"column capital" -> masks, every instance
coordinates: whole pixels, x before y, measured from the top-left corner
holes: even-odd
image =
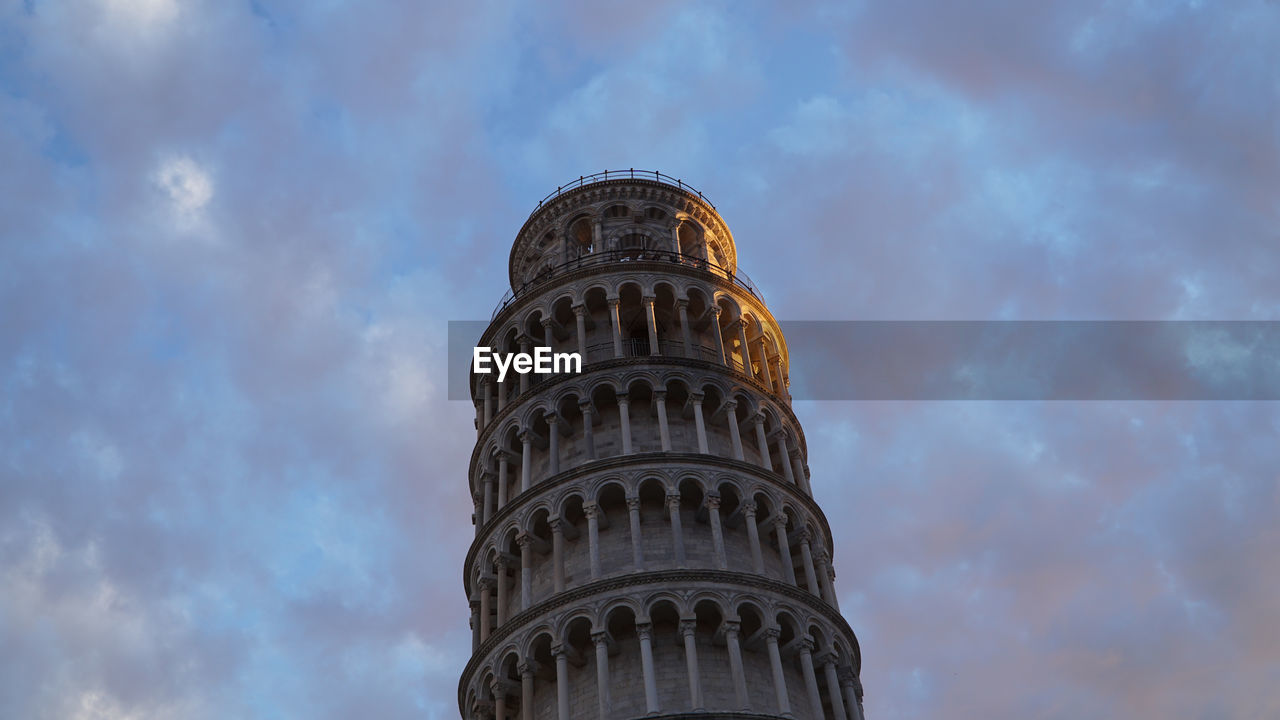
[[[557,422],[558,422],[559,418],[557,412],[549,412],[544,415],[544,420],[547,422],[549,426],[554,427]]]
[[[668,493],[666,496],[666,502],[669,508],[670,508],[678,512],[681,495],[678,493]]]
[[[815,649],[816,645],[812,637],[806,634],[797,639],[797,644],[801,651],[811,653]]]
[[[582,504],[582,506],[584,513],[588,519],[592,519],[598,517],[599,511],[599,505],[594,501],[587,501]]]
[[[505,570],[508,565],[508,560],[505,554],[499,554],[496,559],[495,563],[499,571],[500,572]]]
[[[551,317],[545,317],[541,319],[541,323],[544,328],[555,325],[556,321]]]
[[[477,583],[481,589],[490,590],[496,585],[496,579],[490,576],[481,576],[477,581]]]
[[[689,394],[689,399],[696,405],[700,405],[704,402],[705,395],[704,393],[699,391],[700,392],[694,392]]]
[[[708,509],[717,510],[720,508],[721,500],[720,496],[715,494],[709,494],[704,498],[704,503]]]
[[[746,501],[741,504],[743,515],[752,519],[756,518],[757,508],[755,501]]]
[[[738,404],[736,400],[731,399],[724,401],[723,406],[731,412],[735,411]]]
[[[548,523],[552,533],[558,534],[563,532],[565,522],[560,516],[549,518]]]
[[[563,643],[558,643],[558,642],[551,645],[550,650],[551,655],[556,658],[568,655],[568,651]]]
[[[736,636],[740,633],[741,623],[739,620],[726,620],[722,622],[722,626],[726,635],[732,635]]]
[[[688,637],[696,634],[696,619],[682,618],[679,622],[679,630],[682,637]]]
[[[763,425],[766,419],[765,415],[762,411],[758,411],[752,415],[752,420],[758,425]]]
[[[832,559],[831,556],[826,549],[820,546],[816,546],[813,551],[815,561],[822,564],[827,564],[829,565]]]
[[[652,634],[652,624],[649,622],[637,622],[635,626],[637,636],[642,640],[650,639]]]
[[[802,527],[796,534],[797,542],[808,544],[812,541],[812,536],[808,528],[809,527]]]
[[[521,533],[516,536],[516,543],[522,550],[527,547],[531,546],[534,540],[533,536],[526,532],[527,533]]]
[[[528,429],[521,429],[517,435],[517,439],[523,444],[527,445],[532,443],[532,432]]]
[[[653,395],[655,401],[660,402],[665,402],[667,394],[667,390],[654,390]]]
[[[609,637],[608,631],[603,630],[591,632],[591,638],[596,647],[599,648],[604,645],[607,645]]]
[[[640,498],[636,497],[626,497],[626,503],[629,511],[638,511],[641,506],[641,502]]]
[[[629,404],[630,399],[629,397],[629,393],[624,391],[625,392],[619,392],[615,394],[618,404],[621,405]]]
[[[652,295],[642,295],[642,301],[644,304],[651,305],[656,302],[656,296]]]
[[[678,298],[674,301],[678,309],[687,309],[690,301],[686,298]]]
[[[710,308],[710,312],[718,319],[724,310],[720,306],[716,305]]]
[[[785,532],[785,528],[788,522],[788,518],[787,513],[783,510],[779,510],[773,518],[773,524],[777,527],[782,528]]]
[[[577,304],[571,306],[571,310],[574,312],[575,316],[583,317],[586,315],[587,311],[585,304]]]
[[[522,677],[534,675],[538,669],[538,664],[532,660],[526,660],[517,665],[517,671]]]
[[[591,400],[588,400],[579,401],[578,406],[581,413],[585,416],[592,414],[594,411],[594,406]]]
[[[767,641],[774,643],[776,643],[780,636],[781,632],[781,628],[774,626],[763,629],[764,635]]]
[[[619,297],[612,297],[610,298],[606,298],[608,303],[611,308],[617,308],[621,302]]]
[[[527,350],[527,348],[531,346],[533,342],[533,338],[526,333],[521,332],[516,339],[518,343],[522,346],[522,350]]]

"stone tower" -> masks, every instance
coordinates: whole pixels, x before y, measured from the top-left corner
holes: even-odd
[[[862,720],[859,646],[837,609],[828,522],[810,493],[803,428],[789,407],[787,346],[761,295],[739,270],[730,229],[700,192],[656,172],[621,171],[583,178],[541,201],[516,237],[508,262],[511,287],[478,343],[500,353],[531,352],[538,346],[582,355],[581,374],[471,375],[478,436],[469,467],[476,535],[466,557],[463,580],[471,610],[474,653],[461,675],[458,698],[464,720],[561,720],[647,718],[796,718],[804,720]]]

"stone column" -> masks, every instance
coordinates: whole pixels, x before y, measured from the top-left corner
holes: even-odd
[[[529,490],[531,486],[532,458],[531,453],[532,433],[529,429],[520,433],[518,437],[522,444],[521,467],[521,493],[525,492]]]
[[[735,697],[738,709],[749,711],[751,708],[746,683],[739,635],[740,631],[740,621],[726,621],[724,623],[724,631],[729,657],[732,680],[734,685]]]
[[[666,496],[674,543],[675,561],[676,567],[685,567],[686,563],[682,532],[680,512],[680,496],[677,492]]]
[[[495,511],[494,478],[491,472],[486,471],[483,475],[484,493],[484,499],[483,522],[488,522],[493,516]]]
[[[655,714],[659,712],[651,634],[651,623],[636,623],[636,630],[639,641],[641,653],[643,682],[645,695],[646,713]]]
[[[491,609],[492,587],[493,583],[492,579],[485,577],[481,577],[478,582],[480,589],[480,616],[481,630],[480,634],[482,643],[487,640],[491,633]]]
[[[811,536],[807,528],[802,528],[798,536],[801,552],[802,562],[807,586],[809,591],[816,596],[821,596],[819,587],[817,583],[817,577],[812,554],[810,542]]]
[[[772,391],[774,390],[769,365],[769,360],[764,336],[759,337],[759,355],[761,359],[761,374],[760,379],[763,384]]]
[[[708,494],[705,500],[705,504],[708,510],[709,521],[712,532],[713,545],[718,567],[722,570],[727,569],[727,560],[723,536],[722,526],[719,508],[721,500],[720,496]]]
[[[472,631],[472,649],[473,655],[478,648],[481,641],[480,602],[477,596],[474,594],[469,603],[471,614],[470,624]]]
[[[684,356],[687,358],[694,358],[695,356],[688,316],[688,299],[679,299],[676,301],[682,332],[682,340],[684,347]]]
[[[749,378],[753,377],[749,347],[747,341],[746,324],[740,317],[737,323],[738,329],[739,340],[743,362],[743,373]]]
[[[799,653],[806,691],[809,696],[813,718],[824,718],[823,709],[816,678],[812,657],[814,642],[810,637],[804,636],[798,641]]]
[[[798,447],[792,450],[791,456],[796,483],[806,495],[812,497],[812,490],[805,472],[800,450]]]
[[[622,445],[622,454],[626,455],[632,453],[632,443],[629,412],[629,396],[625,393],[617,393],[617,399],[620,418]]]
[[[834,716],[834,720],[848,720],[841,695],[841,689],[838,678],[835,654],[828,652],[818,658],[819,664],[823,669],[824,677]]]
[[[661,354],[659,350],[656,322],[655,305],[656,298],[652,296],[645,296],[643,300],[648,328],[648,334],[650,345],[650,356],[656,356]]]
[[[567,652],[562,644],[558,643],[551,647],[551,652],[555,660],[557,689],[557,720],[570,720]]]
[[[593,434],[593,423],[594,415],[593,406],[589,401],[579,403],[579,407],[583,418],[585,451],[588,459],[596,459],[596,453]]]
[[[526,372],[519,374],[519,383],[520,393],[523,394],[529,389],[529,376]],[[520,342],[521,352],[528,354],[531,352],[532,342],[531,338],[521,335]]]
[[[679,628],[683,638],[692,709],[696,710],[703,709],[704,705],[701,690],[699,669],[696,652],[696,619],[681,619]]]
[[[658,390],[653,393],[659,425],[661,450],[665,452],[671,452],[671,447],[670,434],[665,401],[666,399],[666,390]]]
[[[558,594],[564,591],[565,585],[564,558],[564,530],[563,526],[564,520],[557,517],[550,520],[549,523],[552,534],[553,591]]]
[[[778,430],[778,441],[780,457],[780,464],[783,469],[783,473],[784,477],[789,484],[795,485],[796,482],[792,466],[791,456],[791,452],[787,435],[784,430]]]
[[[864,720],[863,705],[862,706],[863,691],[860,681],[849,666],[840,670],[839,677],[844,696],[844,700],[850,720]]]
[[[582,359],[584,366],[587,362],[586,327],[585,325],[586,309],[585,305],[576,305],[572,307],[575,317],[576,331],[578,352]]]
[[[705,423],[703,415],[703,404],[704,394],[699,392],[689,394],[694,408],[694,415],[698,445],[698,452],[702,454],[709,454]]]
[[[483,433],[484,427],[483,402],[478,399],[475,401],[476,415],[475,421],[477,432],[477,440]]]
[[[626,501],[629,513],[630,527],[633,555],[633,564],[636,571],[644,571],[640,510],[641,502],[638,497],[628,497]]]
[[[726,416],[728,422],[734,456],[736,460],[744,460],[744,456],[736,412],[737,401],[733,400],[729,400],[724,403]]]
[[[521,610],[527,610],[532,604],[532,578],[533,574],[532,559],[532,537],[526,533],[521,533],[517,538],[517,543],[520,549],[521,567]]]
[[[494,403],[492,383],[487,379],[481,381],[482,385],[483,399],[484,406],[483,413],[483,423],[486,428],[491,422],[493,417]]]
[[[787,515],[780,511],[773,521],[777,538],[778,549],[784,570],[784,578],[792,585],[797,585],[795,573],[786,532]]]
[[[712,325],[718,360],[723,365],[728,365],[725,354],[722,333],[719,320],[722,310],[719,306],[711,308],[712,316]]]
[[[608,300],[610,311],[610,317],[615,358],[622,358],[623,354],[620,323],[620,299],[614,298]]]
[[[553,318],[543,318],[541,322],[544,330],[544,346],[550,349],[554,350],[554,328],[555,322]]]
[[[786,399],[787,395],[785,376],[782,363],[781,355],[779,354],[774,359],[772,379],[774,392],[781,398]]]
[[[780,635],[780,628],[772,627],[765,630],[766,643],[771,667],[776,700],[779,714],[790,716],[791,711],[778,644],[778,639]]]
[[[529,660],[519,664],[517,668],[521,678],[521,720],[534,720],[533,714],[534,694],[534,677],[537,665]]]
[[[496,560],[497,572],[496,580],[497,584],[496,591],[497,596],[496,623],[499,628],[507,621],[507,608],[508,604],[507,595],[507,578],[506,574],[508,561],[504,555],[500,554]]]
[[[509,458],[506,450],[499,450],[499,472],[497,494],[497,508],[500,509],[505,506],[508,500],[509,474]]]
[[[816,553],[817,574],[823,599],[838,611],[838,602],[833,582],[834,572],[832,568],[831,557],[827,551],[819,547]]]
[[[748,533],[754,572],[759,575],[765,574],[756,513],[757,507],[753,501],[745,501],[743,505],[743,514]]]
[[[611,706],[610,697],[610,688],[607,649],[607,633],[602,631],[592,633],[591,637],[594,643],[597,675],[597,690],[599,710],[599,720],[611,720],[610,713]]]
[[[505,382],[495,380],[495,388],[497,399],[497,404],[496,409],[499,414],[504,410],[507,403],[507,390]]]
[[[764,426],[764,415],[761,413],[757,413],[754,418],[756,437],[759,449],[761,467],[772,472],[772,465],[771,461],[768,441]]]
[[[507,687],[505,679],[494,679],[492,686],[492,690],[495,700],[495,720],[508,720],[506,710],[506,701]]]
[[[599,540],[599,520],[598,515],[600,511],[598,505],[593,501],[589,501],[583,504],[584,512],[588,520],[588,529],[590,564],[590,573],[593,580],[597,579],[602,576]]]
[[[544,417],[548,425],[549,443],[549,474],[554,475],[559,473],[560,469],[558,441],[559,434],[558,429],[558,416],[554,413],[549,413]]]

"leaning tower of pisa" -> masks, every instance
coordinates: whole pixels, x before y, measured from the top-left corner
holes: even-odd
[[[478,343],[500,353],[531,352],[538,346],[582,355],[581,374],[471,375],[478,435],[469,468],[476,532],[465,561],[463,580],[471,611],[473,653],[461,676],[458,699],[464,720],[555,720],[650,718],[777,718],[861,720],[860,651],[854,634],[837,609],[828,521],[811,495],[803,430],[789,407],[787,346],[760,293],[738,269],[734,238],[712,204],[691,187],[657,172],[621,171],[585,177],[543,199],[517,234],[508,260],[511,287]]]

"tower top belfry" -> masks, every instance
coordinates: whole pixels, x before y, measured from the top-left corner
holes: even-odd
[[[755,285],[739,270],[733,236],[711,202],[683,182],[648,170],[584,176],[544,198],[519,231],[509,258],[510,287],[478,343],[494,353],[518,354],[538,350],[581,356],[581,371],[470,376],[477,438],[467,473],[477,532],[463,564],[463,587],[470,604],[473,653],[459,680],[459,706],[464,720],[553,720],[652,718],[862,720],[861,652],[854,633],[837,609],[830,525],[812,495],[803,429],[790,406],[786,341]]]
[[[737,269],[736,251],[731,233],[713,205],[697,190],[679,180],[654,171],[622,170],[597,173],[562,186],[539,202],[516,236],[509,258],[509,278],[513,289],[527,284],[547,269],[602,250],[623,249],[627,235],[638,232],[655,235],[655,245],[670,241],[663,249],[674,252],[704,248],[705,259],[731,273]]]

